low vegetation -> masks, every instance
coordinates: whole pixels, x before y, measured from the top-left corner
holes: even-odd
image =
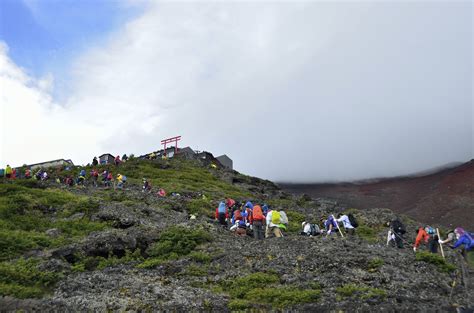
[[[17,298],[34,298],[39,297],[50,291],[50,288],[62,277],[61,273],[52,272],[39,269],[40,260],[31,258],[29,259],[21,259],[9,262],[0,262],[0,295],[6,295],[13,296]]]
[[[339,298],[348,298],[365,300],[370,299],[384,300],[387,296],[387,291],[377,288],[368,287],[363,285],[350,284],[346,284],[336,289]]]
[[[33,181],[17,181],[19,182],[0,183],[0,261],[14,258],[31,249],[41,249],[60,246],[78,240],[91,232],[105,229],[107,224],[99,222],[92,222],[89,218],[91,213],[97,210],[99,204],[96,199],[74,195],[66,190],[56,189],[42,189]],[[57,236],[52,237],[46,234],[47,229],[57,229]],[[76,213],[83,213],[80,218],[69,218]]]
[[[198,245],[211,241],[212,239],[209,233],[201,229],[192,229],[181,226],[172,226],[162,233],[161,234],[156,242],[148,248],[147,253],[150,257],[137,267],[142,268],[151,268],[161,264],[166,261],[177,259],[181,257],[190,255]],[[203,260],[206,259],[202,254],[194,253],[192,257]]]
[[[316,302],[319,298],[321,291],[320,289],[302,289],[295,286],[279,285],[280,279],[276,274],[270,273],[257,272],[234,280],[228,280],[221,283],[222,290],[230,295],[231,299],[228,305],[229,309],[234,310],[243,310],[262,305],[268,305],[274,308],[283,308],[290,307],[297,304]]]
[[[443,272],[447,273],[456,270],[456,266],[455,265],[448,262],[441,256],[437,254],[430,253],[426,251],[421,251],[416,253],[416,259],[417,261],[421,261],[435,265],[440,272]]]

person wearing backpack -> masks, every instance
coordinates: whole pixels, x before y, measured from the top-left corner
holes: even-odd
[[[280,216],[280,223],[278,225],[282,234],[283,236],[284,234],[284,233],[287,229],[289,222],[288,218],[286,214],[282,209],[280,212],[279,210]]]
[[[423,243],[427,245],[428,249],[431,253],[437,253],[438,251],[438,240],[439,240],[435,230],[430,226],[426,226],[425,228],[421,227],[416,231],[417,235],[414,246],[413,250],[416,252],[419,247],[421,243]]]
[[[403,243],[403,236],[406,232],[405,226],[403,224],[398,218],[396,218],[389,223],[390,228],[390,232],[394,238],[396,246],[401,249],[404,248]]]
[[[263,227],[265,223],[265,216],[263,215],[263,211],[260,205],[255,205],[253,208],[252,228],[253,230],[254,238],[259,240],[264,239],[264,234]]]
[[[93,166],[97,166],[98,164],[98,162],[97,157],[94,157],[92,163]]]
[[[458,247],[463,246],[462,251],[463,252],[461,252],[463,256],[467,261],[467,253],[473,251],[474,251],[474,239],[471,234],[472,233],[466,232],[463,228],[459,227],[455,229],[455,234],[457,239],[456,243],[452,246],[449,246],[453,249],[460,248]]]
[[[92,178],[93,185],[94,187],[98,187],[98,178],[99,174],[97,170],[95,169],[93,169],[90,174],[91,174]]]
[[[355,226],[353,226],[349,218],[349,216],[341,213],[339,213],[337,217],[338,217],[335,221],[338,223],[342,222],[345,230],[349,235],[354,235],[355,233]]]
[[[219,222],[219,224],[223,226],[223,227],[227,227],[228,225],[227,220],[228,222],[228,210],[226,205],[224,201],[221,201],[216,209],[215,216],[215,220]]]
[[[269,238],[272,234],[276,237],[282,237],[282,234],[279,226],[277,226],[281,223],[280,212],[276,210],[272,210],[267,213],[266,220],[266,227],[265,238]]]
[[[5,171],[5,177],[8,179],[10,179],[12,175],[12,169],[9,164],[8,166],[7,164]]]

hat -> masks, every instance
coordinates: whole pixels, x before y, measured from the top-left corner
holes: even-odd
[[[305,221],[303,221],[301,225],[303,226],[308,222]]]

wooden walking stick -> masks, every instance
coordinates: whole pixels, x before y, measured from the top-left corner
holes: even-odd
[[[439,244],[441,251],[443,259],[445,259],[445,257],[443,247],[441,243],[439,243]],[[440,233],[439,234],[439,230],[440,229],[436,228],[438,239],[439,240],[441,240]]]
[[[335,215],[332,215],[333,219],[336,223],[337,229],[338,229],[340,234],[341,234],[342,238],[344,238],[344,235],[343,235],[341,230],[340,229],[337,221],[334,216]]]

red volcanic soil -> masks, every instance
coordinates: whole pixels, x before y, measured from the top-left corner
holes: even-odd
[[[421,222],[439,224],[449,227],[455,227],[460,226],[474,231],[474,160],[456,167],[442,170],[428,175],[392,178],[369,182],[328,184],[279,184],[282,189],[294,193],[305,193],[315,198],[319,197],[333,199],[345,205],[363,209],[368,208],[389,208],[398,213],[405,214]]]

